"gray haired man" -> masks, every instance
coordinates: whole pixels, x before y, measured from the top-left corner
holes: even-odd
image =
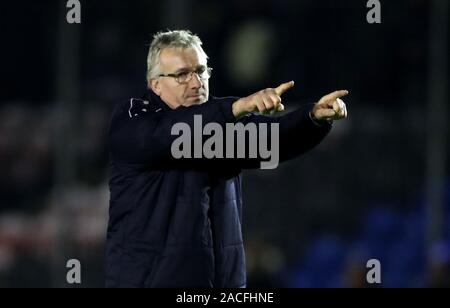
[[[223,127],[232,124],[276,124],[279,129],[279,153],[281,162],[297,157],[316,146],[329,133],[333,121],[347,118],[346,106],[340,98],[347,95],[347,91],[336,91],[321,98],[319,102],[275,118],[267,115],[284,111],[281,97],[283,93],[294,86],[294,82],[287,82],[275,88],[268,88],[242,98],[216,98],[209,95],[209,80],[212,71],[208,66],[208,58],[202,47],[201,40],[190,32],[182,30],[157,33],[149,49],[147,79],[148,89],[144,96],[118,104],[112,116],[109,135],[110,163],[110,204],[106,254],[106,287],[205,287],[238,288],[246,286],[245,256],[242,233],[242,169],[258,167],[262,157],[228,158],[224,157],[202,158],[193,157],[178,159],[172,156],[171,148],[176,138],[172,133],[173,126],[183,123],[195,131],[195,117],[201,116],[203,123]],[[273,132],[269,129],[266,134],[270,136]]]

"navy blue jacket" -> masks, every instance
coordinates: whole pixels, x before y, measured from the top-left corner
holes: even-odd
[[[237,122],[232,113],[232,105],[237,98],[212,98],[204,104],[188,107],[182,107],[172,110],[150,90],[140,99],[132,99],[117,106],[111,119],[109,137],[110,163],[110,203],[106,250],[106,287],[214,287],[237,288],[246,286],[245,257],[242,234],[242,204],[241,169],[259,167],[259,159],[173,159],[171,152],[171,144],[178,136],[171,136],[171,127],[178,122],[187,123],[193,129],[194,115],[202,115],[203,125],[213,122],[223,125]],[[327,123],[321,126],[313,123],[309,115],[311,105],[277,118],[251,114],[238,120],[244,123],[279,123],[280,135],[280,162],[292,158],[314,147],[325,137],[332,126]]]

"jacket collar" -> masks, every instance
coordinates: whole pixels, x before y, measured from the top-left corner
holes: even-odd
[[[144,100],[148,101],[157,109],[161,108],[161,109],[165,111],[169,111],[172,110],[165,102],[161,100],[161,98],[150,89],[147,89],[147,90],[143,97]]]

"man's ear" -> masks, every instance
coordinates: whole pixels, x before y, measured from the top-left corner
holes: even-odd
[[[161,92],[159,80],[156,78],[149,80],[149,88],[153,90],[153,92],[159,96],[161,95]]]

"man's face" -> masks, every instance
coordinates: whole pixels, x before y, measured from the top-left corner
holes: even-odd
[[[160,96],[162,100],[172,108],[176,108],[180,106],[189,106],[197,104],[201,104],[207,101],[209,96],[209,86],[208,79],[200,79],[197,74],[193,74],[191,79],[185,83],[178,83],[175,77],[159,77],[151,80],[150,86],[155,93]],[[177,48],[166,48],[161,51],[160,56],[160,74],[175,74],[206,69],[207,65],[206,55],[195,48],[189,48],[185,49]]]

